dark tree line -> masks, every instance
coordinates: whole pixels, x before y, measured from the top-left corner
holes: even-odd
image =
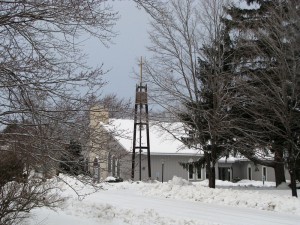
[[[238,110],[248,116],[242,119],[252,126],[247,126],[247,132],[239,138],[244,141],[242,142],[253,145],[249,147],[241,145],[243,149],[242,154],[257,163],[273,167],[275,171],[276,181],[276,186],[285,181],[284,165],[287,165],[291,179],[292,195],[297,197],[296,186],[296,171],[300,169],[296,162],[299,161],[299,131],[300,125],[299,96],[299,84],[300,78],[298,70],[299,64],[299,52],[300,48],[299,31],[300,20],[299,13],[299,2],[287,0],[285,1],[275,1],[263,0],[251,1],[246,1],[250,8],[246,9],[242,9],[234,6],[228,7],[226,10],[231,19],[224,19],[224,24],[235,34],[231,38],[232,53],[234,51],[234,62],[235,71],[242,79],[242,85],[238,90],[239,98],[243,101]],[[273,154],[273,161],[260,160],[255,155],[257,151],[261,151],[265,148]],[[259,7],[255,8],[251,7],[255,2]],[[258,146],[254,149],[253,150],[253,146]]]
[[[85,174],[86,173],[85,168],[85,161],[82,152],[82,148],[81,144],[76,141],[72,140],[71,140],[69,144],[65,146],[66,151],[63,153],[59,167],[59,172],[65,173],[73,175]]]

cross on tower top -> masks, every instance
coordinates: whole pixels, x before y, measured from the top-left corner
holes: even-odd
[[[143,63],[144,65],[143,61],[142,56],[139,64],[140,66],[140,86],[142,86],[142,77]]]

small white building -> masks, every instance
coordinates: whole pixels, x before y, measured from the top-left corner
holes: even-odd
[[[192,181],[207,179],[205,168],[194,168],[191,164],[186,170],[180,163],[196,162],[202,155],[201,149],[190,149],[181,142],[180,138],[185,136],[184,128],[181,123],[158,123],[152,122],[149,129],[150,141],[151,163],[151,179],[168,181],[177,176]],[[126,180],[131,179],[133,136],[134,121],[129,119],[108,119],[108,115],[101,113],[99,114],[91,114],[91,126],[96,131],[94,137],[91,141],[92,150],[89,153],[89,162],[95,162],[95,159],[100,166],[100,173],[102,180],[109,176],[120,177]],[[275,181],[274,170],[275,169],[259,165],[254,165],[254,163],[243,157],[238,158],[232,157],[219,159],[216,165],[216,178],[223,180],[233,181],[238,179],[263,180],[263,176],[266,181]],[[147,152],[141,152],[141,176],[142,180],[148,180]],[[135,162],[135,180],[139,180],[139,152],[136,152]],[[94,172],[93,164],[90,163],[90,170],[93,175]],[[141,137],[143,146],[146,137]]]

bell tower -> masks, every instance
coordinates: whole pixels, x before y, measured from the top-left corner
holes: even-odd
[[[136,154],[138,151],[139,161],[139,180],[141,180],[142,174],[142,157],[141,157],[143,150],[147,151],[148,174],[148,178],[151,179],[151,169],[150,148],[149,125],[148,108],[148,104],[147,85],[143,85],[142,78],[143,62],[141,56],[140,67],[140,84],[136,85],[135,111],[134,112],[134,124],[133,141],[132,164],[132,172],[131,177],[134,181],[136,162]]]

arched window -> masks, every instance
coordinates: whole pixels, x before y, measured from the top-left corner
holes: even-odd
[[[112,154],[108,153],[107,164],[107,170],[110,174],[111,170],[111,155]]]
[[[120,177],[120,159],[118,159],[117,162],[117,177]]]
[[[190,180],[194,180],[195,179],[194,176],[194,167],[192,163],[193,161],[193,159],[189,159],[188,163],[190,163],[188,166],[188,179]]]
[[[115,177],[116,173],[116,161],[115,156],[112,156],[112,176]]]

